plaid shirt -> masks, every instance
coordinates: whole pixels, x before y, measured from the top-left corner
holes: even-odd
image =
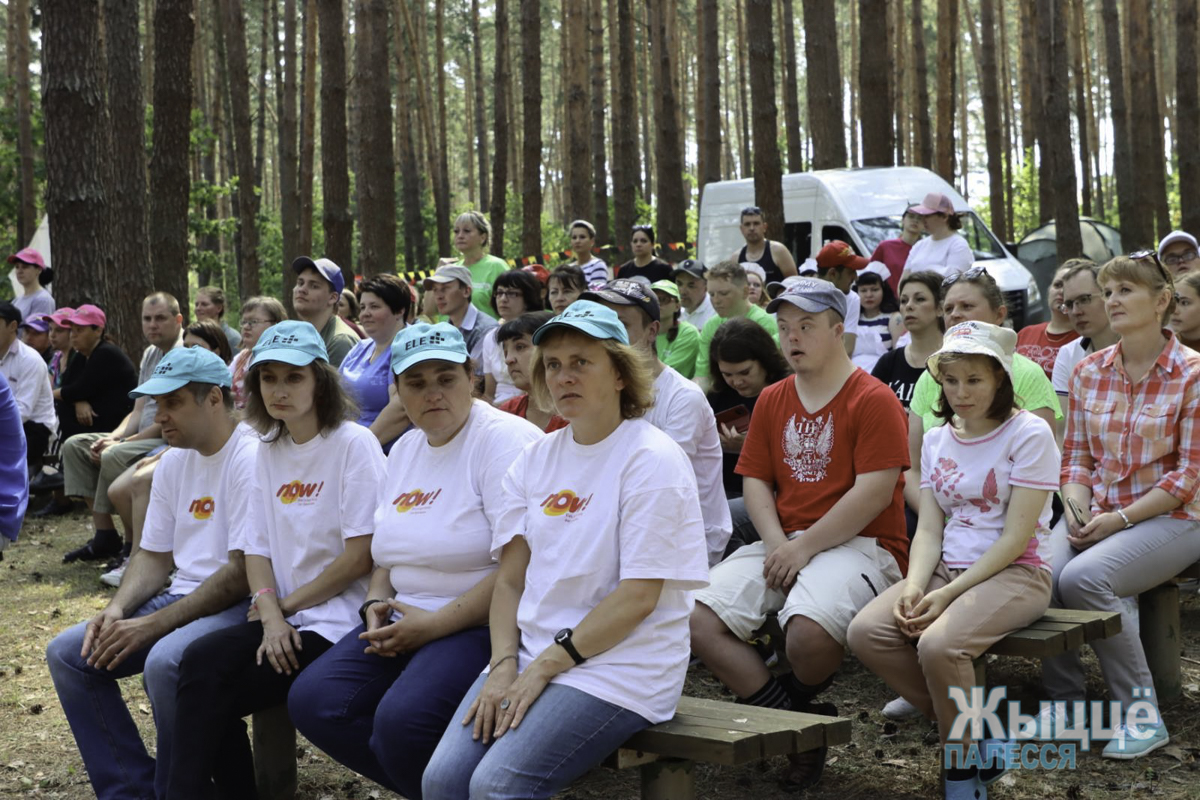
[[[1200,408],[1200,354],[1180,344],[1172,332],[1166,331],[1168,342],[1146,376],[1134,385],[1126,377],[1119,343],[1087,357],[1076,366],[1072,378],[1060,481],[1092,487],[1094,510],[1105,512],[1127,507],[1156,487],[1181,500],[1182,505],[1170,513],[1171,518],[1200,520],[1200,503],[1196,502],[1200,470],[1200,443],[1197,439],[1196,421]]]

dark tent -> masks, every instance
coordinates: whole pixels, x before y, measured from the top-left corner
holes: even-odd
[[[1043,297],[1048,298],[1050,284],[1059,262],[1057,256],[1055,222],[1051,221],[1028,233],[1016,246],[1013,254],[1032,272]],[[1085,257],[1102,264],[1122,252],[1119,231],[1106,223],[1087,217],[1080,217],[1080,227]]]

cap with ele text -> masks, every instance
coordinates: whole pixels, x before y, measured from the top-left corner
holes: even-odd
[[[201,347],[175,347],[162,357],[149,379],[128,394],[132,398],[167,395],[190,383],[210,384],[227,388],[231,386],[231,376],[228,366],[217,354]]]
[[[461,333],[457,328],[446,321],[434,324],[418,323],[406,327],[399,331],[393,340],[390,350],[390,364],[393,374],[400,375],[417,364],[432,360],[446,361],[457,364],[465,363],[469,357],[469,352]]]
[[[285,320],[268,328],[260,337],[252,352],[250,367],[265,362],[279,362],[295,366],[305,366],[316,360],[328,361],[328,354],[323,339],[311,323],[295,320]]]

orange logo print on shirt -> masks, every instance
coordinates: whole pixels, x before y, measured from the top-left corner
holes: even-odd
[[[591,494],[585,498],[580,497],[570,490],[561,490],[553,494],[549,495],[541,505],[544,513],[548,516],[557,516],[568,515],[568,519],[573,518],[584,510],[592,498]]]
[[[197,520],[205,520],[210,519],[215,509],[215,503],[213,497],[203,497],[192,501],[188,510]]]
[[[401,494],[391,502],[398,513],[405,513],[416,508],[421,508],[432,505],[440,494],[442,490],[440,488],[434,491],[426,492],[420,489],[412,490]]]
[[[315,500],[323,487],[323,483],[304,483],[298,480],[294,480],[281,486],[275,495],[283,504],[288,505],[293,503],[299,499],[306,500]]]

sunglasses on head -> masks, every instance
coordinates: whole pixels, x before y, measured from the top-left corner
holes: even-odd
[[[1174,281],[1161,262],[1156,251],[1152,250],[1141,250],[1129,254],[1127,257],[1136,261],[1151,259],[1168,285],[1173,287]]]
[[[942,283],[942,287],[946,288],[952,285],[961,279],[969,281],[986,278],[994,283],[994,279],[988,274],[985,267],[980,266],[973,267],[963,272],[950,275],[945,278]]]

